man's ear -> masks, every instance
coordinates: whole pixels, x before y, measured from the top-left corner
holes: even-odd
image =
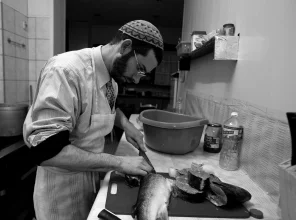
[[[132,49],[132,40],[128,39],[126,39],[122,41],[120,49],[120,53],[123,55],[125,55],[129,53]]]

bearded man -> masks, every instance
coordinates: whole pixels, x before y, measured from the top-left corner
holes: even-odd
[[[129,82],[138,83],[141,78],[158,66],[161,62],[163,54],[163,39],[158,29],[149,22],[142,20],[134,20],[122,26],[110,43],[96,47],[63,53],[50,58],[41,71],[34,99],[24,123],[23,134],[26,144],[30,149],[38,165],[34,191],[34,206],[37,220],[79,220],[86,219],[96,196],[94,192],[99,185],[99,171],[115,170],[125,174],[138,175],[147,175],[152,169],[141,156],[117,156],[104,153],[105,136],[110,133],[115,125],[123,129],[127,139],[135,148],[145,150],[142,133],[132,125],[119,108],[115,108],[115,103],[118,92],[118,85],[114,79],[123,79]]]

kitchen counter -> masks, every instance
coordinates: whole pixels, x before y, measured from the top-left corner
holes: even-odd
[[[266,192],[261,189],[256,183],[254,183],[244,171],[240,169],[236,171],[228,171],[224,170],[219,167],[219,154],[212,154],[203,151],[203,135],[200,144],[195,151],[184,155],[171,155],[153,151],[147,147],[147,155],[154,166],[157,172],[167,172],[170,167],[181,169],[190,167],[192,162],[199,163],[210,166],[214,172],[222,181],[245,188],[247,190],[252,194],[252,199],[244,204],[247,209],[255,208],[261,210],[264,215],[264,219],[273,220],[280,219],[280,212],[277,204],[272,201]],[[111,172],[108,172],[105,177],[101,182],[101,187],[98,193],[87,220],[98,220],[97,215],[105,206],[108,187]],[[138,151],[126,140],[124,132],[115,153],[115,154],[120,156],[129,155],[138,155]],[[139,124],[135,121],[138,115],[134,114],[130,116],[130,121],[138,128],[140,128]],[[124,220],[132,220],[132,217],[128,215],[118,215],[118,217]],[[169,218],[172,220],[187,219],[185,220],[197,219],[197,218],[173,217],[173,216]],[[199,220],[214,220],[212,219],[227,220],[224,218],[198,218]],[[252,216],[248,219],[254,219]]]
[[[11,153],[12,153],[17,150],[21,148],[26,146],[24,141],[23,140],[20,140],[16,141],[14,143],[10,144],[2,149],[0,151],[0,159]]]

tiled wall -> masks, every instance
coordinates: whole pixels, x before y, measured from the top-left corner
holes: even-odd
[[[191,90],[186,90],[185,113],[199,118],[206,118],[212,123],[218,123],[223,124],[230,116],[231,112],[236,111],[239,116],[240,123],[244,128],[242,145],[240,149],[240,169],[242,170],[271,197],[274,202],[277,202],[279,198],[279,185],[278,164],[291,157],[291,138],[289,128],[286,117],[286,114],[278,110],[270,109],[237,99],[225,99],[206,94],[196,92]]]
[[[29,17],[29,31],[28,35],[29,47],[29,85],[32,86],[33,93],[35,94],[37,81],[40,73],[40,71],[46,62],[50,57],[49,47],[50,43],[49,21],[49,17]]]
[[[40,71],[46,62],[52,55],[50,48],[51,43],[50,40],[50,29],[51,31],[50,22],[50,16],[52,16],[50,12],[52,9],[52,0],[28,0],[28,19],[29,23],[28,30],[29,54],[29,85],[32,86],[33,94],[37,93],[36,92],[36,88],[37,82],[40,72]]]
[[[1,35],[2,29],[2,4],[0,1],[0,103],[3,103],[4,101],[4,81],[3,72],[4,74],[3,67],[3,52],[2,37],[2,33]]]
[[[26,11],[20,10],[23,8],[27,8],[27,1],[21,1],[22,7],[15,7],[19,9],[13,8],[11,4],[7,5],[6,1],[2,1],[1,6],[1,17],[2,21],[1,32],[0,36],[2,37],[1,58],[0,91],[1,95],[0,98],[0,102],[13,103],[28,103],[28,93],[29,89],[28,84],[28,52],[29,54],[28,45],[28,28],[27,30],[28,19],[26,15]],[[15,1],[8,1],[8,3],[11,3]]]
[[[0,0],[0,55],[0,103],[29,103],[30,98],[29,93],[29,87],[32,86],[33,93],[35,93],[37,81],[40,71],[47,59],[51,56],[50,51],[50,27],[49,6],[49,0]],[[20,44],[20,45],[13,44],[8,42],[8,38],[13,41]],[[37,5],[47,6],[42,8],[37,7]]]

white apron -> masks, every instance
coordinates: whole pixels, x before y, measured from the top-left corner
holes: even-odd
[[[99,189],[99,172],[75,172],[55,167],[46,167],[38,166],[34,191],[34,206],[37,220],[85,220],[88,215],[96,196],[94,192],[94,182]],[[89,115],[85,119],[82,113],[79,119],[74,130],[70,133],[70,140],[73,145],[90,152],[97,153],[103,152],[105,140],[105,136],[111,132],[113,128],[115,117],[115,110],[111,111],[109,106],[109,111],[104,114],[92,114],[89,120]],[[103,92],[95,87],[93,90],[93,109],[99,107],[96,99],[98,94]],[[106,105],[109,105],[106,98]]]

